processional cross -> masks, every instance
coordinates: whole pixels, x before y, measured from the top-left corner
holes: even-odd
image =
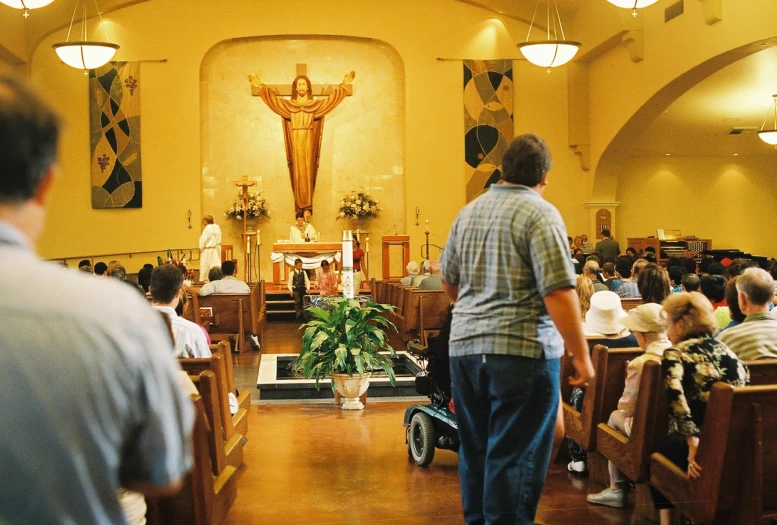
[[[250,242],[248,238],[247,225],[249,194],[248,188],[256,185],[256,181],[249,181],[248,176],[243,175],[241,181],[234,181],[234,186],[241,188],[241,194],[243,206],[242,221],[242,238],[244,246],[245,261],[243,265],[244,275],[244,280],[248,281],[250,273],[248,266],[248,263],[250,255]]]
[[[342,84],[312,84],[307,76],[307,64],[297,64],[297,76],[291,84],[279,84],[267,85],[262,83],[258,76],[248,75],[252,95],[260,97],[271,110],[282,117],[287,161],[292,186],[294,194],[296,212],[312,207],[313,196],[318,168],[323,131],[324,117],[342,102],[344,98],[353,94],[352,82],[355,76],[353,71],[345,75]],[[279,97],[291,95],[290,100]],[[314,97],[327,97],[316,101]]]

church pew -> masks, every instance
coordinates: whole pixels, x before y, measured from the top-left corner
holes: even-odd
[[[213,294],[202,298],[196,293],[192,293],[192,304],[193,322],[200,324],[207,320],[202,317],[200,309],[204,307],[212,307],[213,315],[210,332],[213,339],[222,336],[236,336],[236,352],[246,351],[249,347],[246,340],[246,332],[256,334],[262,344],[264,340],[264,333],[266,326],[266,307],[264,303],[264,281],[260,283],[249,283],[250,292],[239,294]]]
[[[759,360],[746,361],[750,374],[750,385],[773,385],[777,384],[777,359],[761,359]]]
[[[223,340],[218,343],[209,345],[212,353],[220,352],[224,357],[224,361],[227,379],[227,387],[228,391],[236,395],[239,407],[248,410],[250,409],[250,391],[245,390],[238,395],[234,377],[234,366],[230,343],[226,340]],[[240,432],[245,436],[247,432]]]
[[[202,396],[196,395],[191,397],[195,405],[196,417],[192,438],[194,457],[194,465],[192,471],[185,477],[182,490],[176,496],[159,498],[147,497],[148,512],[146,516],[148,525],[218,525],[223,522],[237,495],[236,467],[223,464],[219,467],[218,449],[212,449],[208,436],[211,428],[211,422],[207,415]]]
[[[243,456],[243,450],[245,434],[240,430],[247,431],[247,409],[239,408],[236,414],[232,416],[229,409],[228,390],[228,383],[223,354],[217,353],[210,358],[178,358],[181,368],[191,376],[198,376],[203,372],[208,371],[214,373],[218,393],[217,400],[219,404],[223,441],[223,447],[229,464],[238,467],[242,464]]]
[[[641,348],[609,349],[603,345],[594,345],[592,356],[592,363],[596,374],[586,388],[582,409],[578,411],[569,404],[570,389],[567,385],[562,390],[562,406],[567,436],[589,452],[596,450],[596,430],[599,423],[606,422],[611,412],[617,407],[617,403],[622,393],[625,380],[627,362],[643,353]],[[563,364],[563,377],[574,375],[574,369],[570,358],[565,357]]]
[[[447,313],[447,309],[451,302],[450,298],[441,290],[420,290],[407,287],[403,292],[403,323],[401,327],[398,325],[400,335],[406,342],[421,336],[424,330],[442,329]]]
[[[663,441],[667,433],[668,413],[664,382],[660,362],[650,361],[644,365],[640,381],[640,388],[637,398],[631,435],[628,437],[604,423],[599,424],[597,430],[597,449],[604,457],[613,462],[626,477],[637,483],[646,483],[649,478],[650,456]],[[603,415],[605,420],[609,418],[611,411]]]
[[[642,304],[641,298],[621,298],[621,302],[623,310],[627,312],[632,309]]]
[[[660,453],[652,454],[650,483],[672,502],[680,513],[700,525],[738,525],[765,524],[777,519],[777,442],[770,438],[777,433],[777,385],[734,388],[728,384],[716,383],[712,388],[702,427],[696,460],[703,469],[699,479],[690,481],[686,473]]]

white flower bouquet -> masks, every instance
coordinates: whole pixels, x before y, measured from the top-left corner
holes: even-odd
[[[373,199],[370,195],[362,191],[356,192],[352,190],[350,193],[345,196],[341,202],[339,212],[338,218],[351,218],[356,219],[373,218],[377,217],[382,209],[378,201]]]
[[[261,219],[269,216],[270,213],[266,206],[266,199],[262,196],[261,192],[249,192],[247,206],[245,210],[248,219],[257,218]],[[244,205],[242,197],[242,192],[240,192],[237,197],[232,203],[225,213],[225,218],[236,220],[242,220],[244,212]]]

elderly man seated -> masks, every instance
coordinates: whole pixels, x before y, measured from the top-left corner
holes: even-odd
[[[758,268],[748,268],[738,277],[736,285],[739,308],[746,317],[741,324],[727,329],[721,332],[718,337],[719,341],[725,344],[743,361],[767,358],[777,358],[777,320],[775,312],[769,313],[769,307],[772,301],[774,286],[774,280],[765,270]]]
[[[407,286],[412,286],[415,279],[420,273],[420,268],[419,264],[415,261],[411,261],[407,264],[406,269],[408,276],[404,277],[400,280],[400,284]]]
[[[211,281],[203,286],[199,291],[199,295],[204,297],[216,293],[250,293],[249,286],[244,282],[237,279],[234,275],[236,269],[234,261],[224,261],[221,265],[221,270],[224,278],[215,281]]]

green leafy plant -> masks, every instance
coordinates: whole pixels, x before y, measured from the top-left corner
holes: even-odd
[[[392,385],[396,385],[392,362],[389,355],[395,355],[394,349],[389,345],[384,328],[397,329],[384,315],[392,310],[393,306],[369,302],[361,306],[358,301],[343,299],[334,301],[330,312],[314,306],[306,309],[313,316],[313,320],[301,326],[300,330],[304,330],[300,354],[295,364],[296,369],[307,379],[315,378],[317,390],[320,380],[329,377],[334,373],[345,373],[352,377],[376,370],[381,369],[386,373]],[[331,389],[335,390],[334,380]]]

